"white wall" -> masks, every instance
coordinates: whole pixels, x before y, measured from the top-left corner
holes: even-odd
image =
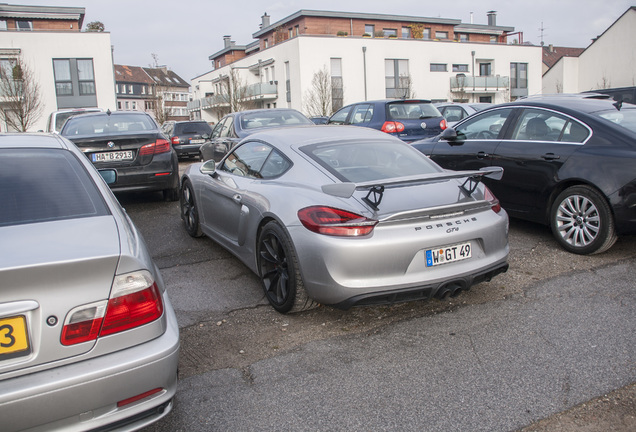
[[[599,38],[586,49],[579,58],[579,91],[585,91],[604,88],[636,86],[636,10],[630,9]]]
[[[504,45],[412,40],[363,38],[359,37],[307,36],[301,35],[235,62],[231,66],[238,68],[247,84],[259,82],[259,77],[248,71],[247,67],[271,58],[275,58],[276,79],[278,83],[278,94],[277,107],[290,107],[303,111],[303,101],[315,73],[325,66],[330,73],[330,58],[341,58],[344,90],[344,104],[354,103],[365,99],[363,47],[366,47],[366,80],[367,100],[384,99],[386,94],[385,85],[385,59],[408,59],[415,96],[419,98],[451,100],[453,96],[450,92],[450,78],[456,75],[452,70],[452,64],[469,64],[469,72],[465,75],[472,75],[472,50],[476,59],[492,59],[492,75],[510,76],[510,62],[528,63],[528,94],[541,94],[542,52],[541,47],[517,45]],[[222,74],[228,74],[230,65],[192,79],[193,99],[202,99],[206,92],[213,92],[213,86],[210,81]],[[286,103],[285,86],[285,61],[290,61],[292,103]],[[448,63],[447,72],[430,72],[430,63]],[[493,101],[498,103],[508,101],[509,91],[497,93]],[[202,111],[202,120],[217,121],[210,112]],[[479,76],[478,64],[475,70]]]
[[[575,57],[562,57],[543,77],[543,94],[569,93],[579,93],[579,59]]]
[[[42,115],[36,123],[31,127],[31,131],[44,130],[48,116],[53,111],[57,110],[57,100],[55,90],[55,82],[52,58],[93,58],[93,63],[98,107],[105,109],[116,110],[116,102],[110,34],[106,32],[17,32],[9,31],[0,33],[0,48],[19,48],[23,59],[33,72],[39,82],[43,105]]]

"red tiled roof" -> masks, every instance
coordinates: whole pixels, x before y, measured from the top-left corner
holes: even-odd
[[[138,83],[153,84],[153,81],[144,70],[142,67],[135,66],[119,65],[115,64],[115,78],[116,82],[133,83]]]
[[[543,63],[550,68],[556,64],[558,60],[564,57],[577,57],[586,49],[584,48],[558,47],[553,46],[543,46]]]

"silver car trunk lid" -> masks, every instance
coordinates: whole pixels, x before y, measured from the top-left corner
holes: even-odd
[[[65,318],[69,312],[76,307],[108,299],[120,254],[120,242],[117,224],[111,215],[40,223],[9,226],[0,228],[0,249],[4,251],[0,265],[0,320],[23,316],[26,327],[28,349],[0,357],[0,375],[23,369],[54,362],[88,352],[94,346],[95,340],[68,346],[61,345],[61,334]]]

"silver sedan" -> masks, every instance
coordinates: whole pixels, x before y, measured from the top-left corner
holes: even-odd
[[[136,430],[164,416],[170,411],[177,384],[179,333],[176,318],[161,277],[139,233],[91,162],[69,141],[58,135],[0,135],[0,427],[1,431],[35,430],[39,431]],[[115,170],[104,170],[103,177],[116,181]]]
[[[258,275],[267,298],[276,310],[283,313],[304,310],[323,304],[345,309],[355,305],[378,304],[454,295],[476,283],[490,279],[508,268],[508,217],[494,196],[480,181],[483,176],[501,178],[501,168],[459,172],[445,171],[428,158],[398,139],[377,131],[354,127],[330,126],[308,126],[267,131],[248,136],[217,164],[213,161],[191,165],[182,177],[181,196],[181,213],[187,233],[195,237],[206,235],[228,249]]]

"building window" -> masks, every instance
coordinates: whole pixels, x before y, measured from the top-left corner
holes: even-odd
[[[290,40],[293,36],[293,28],[289,28],[288,31],[288,37]]]
[[[117,102],[118,110],[122,110],[122,105],[121,101],[119,101]]]
[[[436,31],[435,34],[435,38],[438,39],[448,39],[449,33],[448,31]]]
[[[527,73],[528,63],[510,63],[510,85],[512,89],[519,88],[527,88],[528,86]]]
[[[135,110],[137,109],[136,101],[132,101],[132,109]]]
[[[459,72],[464,73],[469,72],[469,68],[468,64],[453,64],[452,67],[452,71],[455,72]]]
[[[392,37],[397,37],[397,29],[385,28],[383,29],[384,35],[385,37],[389,37],[394,36]]]
[[[430,71],[433,72],[447,72],[447,64],[443,64],[431,63],[430,66]]]
[[[365,34],[369,34],[368,35],[373,37],[375,32],[375,25],[365,24]]]
[[[296,36],[300,35],[299,34],[299,25],[296,25],[294,28],[295,37]]]
[[[410,77],[408,69],[408,60],[402,59],[385,59],[385,76],[386,98],[399,98],[408,97],[410,92]]]
[[[491,63],[481,63],[480,62],[479,67],[480,76],[490,76],[491,74]]]
[[[32,21],[22,20],[16,20],[16,29],[19,31],[31,31],[33,30]]]
[[[56,92],[57,96],[73,96],[73,87],[71,74],[70,59],[54,59],[53,61]]]
[[[268,39],[264,39],[264,48],[267,49],[269,45]],[[219,66],[220,68],[220,64],[219,62]]]
[[[0,20],[0,31],[5,30],[7,30],[7,24],[6,20]]]
[[[470,35],[461,33],[456,35],[456,39],[460,42],[468,42],[469,40],[469,36]]]
[[[129,110],[130,105],[128,100],[127,102],[126,100],[125,105],[125,109],[128,110]]]
[[[290,70],[290,66],[289,62],[285,62],[285,70],[286,78],[285,76],[286,82],[286,100],[289,104],[291,101],[291,91]]]
[[[493,43],[497,43],[497,36],[490,36],[490,43],[495,44]]]
[[[411,28],[409,27],[402,27],[401,32],[401,37],[405,39],[411,38]]]
[[[146,94],[146,90],[147,86],[143,85],[142,84],[141,90],[141,94],[144,95]]]
[[[423,38],[424,39],[430,39],[431,37],[431,29],[429,28],[424,28],[422,32]]]
[[[77,66],[79,85],[79,89],[80,95],[95,95],[96,93],[94,74],[93,63],[93,59],[77,59]]]
[[[343,89],[342,66],[342,58],[331,58],[330,61],[331,70],[332,104],[332,112],[339,110],[343,105]]]

